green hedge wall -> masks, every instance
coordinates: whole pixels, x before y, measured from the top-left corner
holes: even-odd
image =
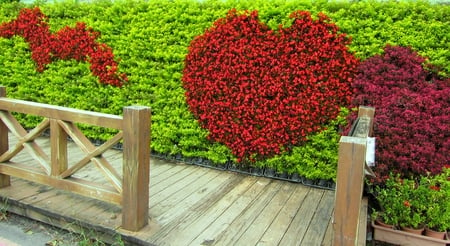
[[[261,20],[276,29],[279,24],[289,25],[288,15],[295,10],[307,10],[314,14],[324,12],[346,33],[354,39],[350,49],[362,60],[381,52],[386,44],[410,46],[424,56],[428,57],[431,63],[444,68],[444,76],[450,75],[450,5],[435,5],[425,2],[363,2],[347,3],[341,2],[290,0],[229,0],[185,1],[181,0],[135,1],[100,1],[89,3],[64,2],[49,4],[37,4],[48,17],[51,30],[56,31],[67,25],[74,27],[76,22],[83,22],[103,34],[98,41],[112,47],[116,58],[120,59],[119,69],[128,75],[130,83],[121,88],[102,85],[90,72],[89,64],[72,61],[58,61],[53,63],[42,73],[37,72],[27,45],[22,38],[16,37],[10,39],[0,38],[0,84],[7,86],[9,97],[51,104],[120,115],[125,105],[146,105],[152,108],[152,151],[176,156],[180,154],[186,157],[202,157],[220,165],[235,160],[227,147],[206,140],[207,132],[201,128],[188,110],[181,82],[183,63],[190,41],[196,36],[201,34],[217,19],[225,16],[230,8],[258,10]],[[266,161],[251,164],[260,167],[269,167],[281,172],[295,173],[311,179],[334,179],[336,174],[337,147],[340,125],[345,125],[345,115],[347,110],[343,110],[342,116],[328,126],[328,130],[310,137],[311,141],[302,146],[295,147],[292,151]],[[0,22],[8,21],[16,17],[21,8],[33,6],[20,3],[0,3]],[[113,131],[82,126],[87,136],[104,140],[110,136]],[[28,127],[34,126],[39,119],[26,117],[20,120]]]

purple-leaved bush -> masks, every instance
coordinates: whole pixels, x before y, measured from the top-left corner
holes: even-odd
[[[440,78],[435,71],[426,68],[425,59],[409,48],[387,45],[383,54],[372,57],[360,64],[358,74],[354,82],[354,96],[352,104],[356,106],[361,105],[372,106],[376,108],[374,127],[374,135],[377,139],[376,152],[376,166],[374,170],[378,177],[373,182],[383,182],[388,176],[390,172],[399,173],[405,177],[413,175],[423,175],[429,173],[435,174],[441,172],[444,165],[450,164],[450,78]]]

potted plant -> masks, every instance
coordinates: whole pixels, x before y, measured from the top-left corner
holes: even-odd
[[[389,228],[385,229],[380,228],[380,223],[374,222],[375,236],[378,240],[394,243],[400,243],[405,240],[423,243],[427,243],[431,245],[448,245],[449,241],[447,233],[450,227],[450,170],[447,166],[440,175],[428,175],[417,178],[403,179],[398,175],[390,175],[383,186],[376,186],[374,193],[380,208],[372,213],[372,220],[378,219],[385,222],[395,224]],[[442,231],[438,236],[434,235],[433,230]],[[420,229],[414,233],[406,228],[413,229]]]
[[[427,191],[424,186],[420,185],[415,179],[401,179],[399,187],[399,197],[402,202],[403,208],[399,210],[399,225],[402,230],[421,235],[424,230],[425,224],[425,211],[428,204]]]
[[[427,192],[427,198],[428,202],[425,211],[426,221],[425,219],[426,228],[425,233],[426,235],[441,239],[444,239],[448,229],[450,229],[450,168],[444,168],[442,173],[438,175],[434,176],[428,176],[422,177],[420,184]]]
[[[375,220],[375,222],[381,225],[390,225],[391,228],[398,226],[401,213],[403,209],[402,200],[400,192],[400,184],[397,180],[398,177],[391,175],[391,177],[386,180],[385,186],[375,186],[375,196],[379,206],[379,210],[374,212],[372,216]]]
[[[410,231],[421,234],[423,230],[425,222],[425,218],[424,213],[426,205],[426,198],[424,189],[422,189],[414,179],[402,179],[397,175],[391,175],[386,181],[385,186],[376,186],[376,198],[380,206],[379,219],[382,219],[384,223],[399,227],[405,230],[414,229]]]

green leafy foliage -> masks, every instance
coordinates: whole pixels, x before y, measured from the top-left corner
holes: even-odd
[[[133,105],[150,106],[152,111],[152,151],[174,155],[181,154],[187,157],[204,157],[218,164],[236,160],[229,149],[222,145],[206,140],[207,132],[199,127],[198,123],[188,110],[181,82],[181,77],[188,46],[192,39],[201,34],[217,19],[225,16],[229,9],[246,10],[258,10],[260,20],[275,30],[279,24],[290,26],[289,14],[297,10],[310,11],[314,16],[323,11],[344,32],[353,38],[350,48],[359,58],[364,59],[381,52],[386,43],[412,47],[433,64],[442,67],[445,74],[450,74],[450,50],[448,45],[450,36],[450,5],[434,5],[424,2],[359,2],[349,3],[325,1],[288,0],[207,0],[203,1],[185,0],[166,0],[152,1],[130,0],[117,1],[101,0],[88,3],[78,3],[74,0],[51,3],[36,3],[49,18],[50,31],[54,32],[66,26],[73,26],[80,21],[101,33],[98,42],[105,43],[113,49],[114,56],[119,60],[121,72],[128,74],[129,82],[123,89],[99,84],[97,78],[90,74],[89,64],[70,61],[58,61],[49,65],[48,69],[41,73],[36,72],[27,44],[22,38],[0,39],[0,84],[7,86],[8,97],[120,115],[124,106]],[[317,135],[309,136],[310,140],[303,145],[294,147],[292,151],[254,165],[273,168],[280,172],[298,173],[310,178],[334,179],[336,170],[338,131],[335,125]],[[22,3],[2,1],[0,5],[0,22],[10,21],[17,16],[21,8],[31,6]],[[83,131],[91,138],[107,139],[113,134],[105,130],[83,126]],[[27,126],[34,126],[39,119],[30,117],[20,121]]]

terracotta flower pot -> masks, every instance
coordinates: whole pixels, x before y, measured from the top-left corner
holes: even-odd
[[[406,227],[401,227],[401,230],[406,232],[418,235],[422,235],[424,231],[424,228],[414,229],[416,228]]]
[[[429,228],[425,228],[425,235],[431,237],[439,239],[445,239],[446,233],[448,232],[441,232],[430,229]]]
[[[393,229],[394,227],[394,225],[384,223],[381,219],[376,219],[375,222],[375,224],[383,227]]]

